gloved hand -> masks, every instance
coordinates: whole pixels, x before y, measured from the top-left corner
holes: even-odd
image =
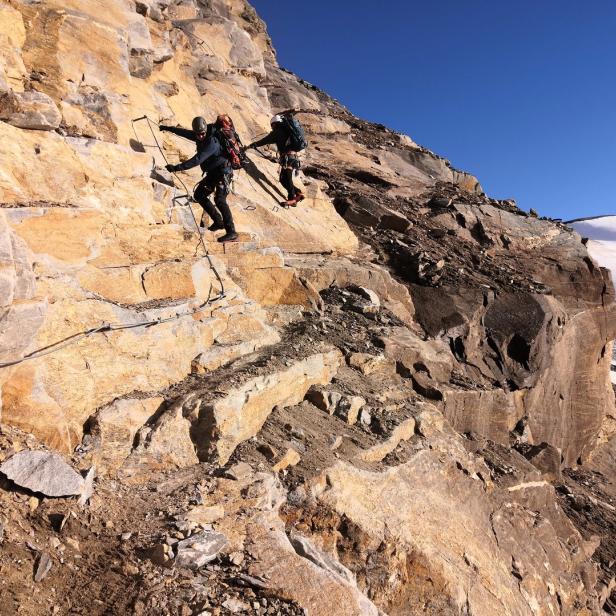
[[[171,164],[167,164],[166,166],[165,164],[165,169],[170,172],[176,172],[180,170],[178,165]]]

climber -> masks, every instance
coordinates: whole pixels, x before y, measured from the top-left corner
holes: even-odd
[[[214,231],[225,229],[226,233],[218,238],[219,242],[235,241],[237,236],[231,211],[227,201],[234,168],[238,168],[238,161],[234,159],[241,153],[235,142],[233,124],[228,115],[220,114],[214,124],[208,124],[203,117],[195,117],[192,122],[192,130],[176,127],[162,125],[158,126],[161,131],[167,131],[196,142],[197,152],[192,158],[176,165],[170,164],[166,165],[166,169],[171,172],[183,171],[200,165],[205,175],[194,190],[194,198],[214,222],[207,229]],[[215,191],[214,205],[209,197]],[[204,227],[203,218],[200,226]]]
[[[299,151],[305,148],[307,144],[305,140],[302,127],[296,119],[290,114],[275,114],[271,120],[272,131],[263,138],[248,145],[245,149],[255,148],[271,144],[276,144],[278,150],[281,169],[279,178],[280,182],[287,192],[288,199],[282,205],[294,207],[306,197],[293,183],[293,172],[299,169],[301,165],[297,155]]]

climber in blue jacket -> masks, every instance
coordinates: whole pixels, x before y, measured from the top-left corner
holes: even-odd
[[[159,126],[159,130],[170,132],[195,142],[197,151],[193,157],[179,164],[166,164],[166,169],[171,172],[183,171],[199,166],[205,175],[194,190],[194,198],[214,222],[207,228],[211,231],[225,229],[226,233],[217,240],[223,242],[236,240],[238,236],[236,232],[232,214],[227,200],[233,175],[233,165],[226,147],[227,143],[224,132],[233,126],[228,115],[219,115],[215,124],[208,124],[203,117],[195,117],[192,122],[192,130],[164,125]],[[215,192],[214,205],[210,199],[210,195]]]

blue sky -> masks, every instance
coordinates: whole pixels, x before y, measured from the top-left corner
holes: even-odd
[[[454,166],[477,175],[488,195],[516,199],[520,208],[535,208],[540,214],[565,219],[616,212],[616,0],[516,0],[487,0],[424,2],[396,0],[380,1],[345,0],[284,3],[277,0],[250,0],[268,26],[280,64],[330,93],[357,115],[410,135],[415,141],[450,159]]]

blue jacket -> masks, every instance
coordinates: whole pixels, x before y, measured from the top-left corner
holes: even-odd
[[[180,127],[164,126],[160,126],[160,131],[167,131],[195,142],[196,143],[197,151],[195,155],[177,166],[178,170],[186,170],[200,165],[202,171],[205,173],[220,169],[220,170],[231,173],[232,169],[231,165],[228,159],[225,155],[222,147],[213,130],[213,125],[209,124],[206,138],[202,140],[198,139],[194,131]]]

